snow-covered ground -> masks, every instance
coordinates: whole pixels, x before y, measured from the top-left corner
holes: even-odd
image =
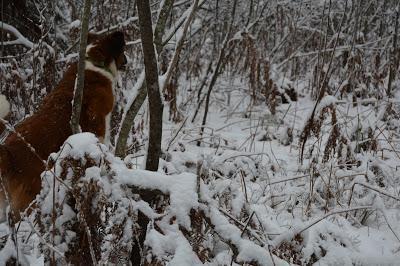
[[[196,103],[187,105],[182,122],[172,123],[165,116],[163,136],[164,155],[157,174],[141,170],[144,157],[129,156],[123,161],[115,156],[92,135],[85,133],[70,137],[59,153],[52,156],[56,162],[54,170],[43,175],[43,190],[37,198],[41,212],[39,220],[32,214],[13,231],[4,223],[0,225],[0,238],[3,244],[0,253],[0,266],[11,256],[17,257],[22,264],[44,265],[44,254],[55,252],[61,264],[63,254],[74,251],[69,248],[75,237],[71,224],[79,221],[77,214],[78,205],[70,206],[68,191],[73,190],[85,199],[85,187],[91,182],[97,184],[96,193],[91,203],[92,209],[101,209],[101,227],[104,231],[100,261],[105,263],[110,259],[112,246],[107,241],[117,241],[119,245],[131,247],[134,236],[132,229],[135,213],[139,210],[149,216],[153,224],[147,228],[146,244],[153,257],[170,265],[233,265],[244,262],[265,265],[311,264],[320,265],[399,265],[400,257],[400,202],[399,143],[396,139],[398,120],[391,118],[386,121],[382,118],[387,106],[386,102],[354,105],[350,102],[330,96],[322,99],[315,116],[321,120],[320,131],[308,137],[304,150],[304,160],[300,162],[301,144],[300,138],[316,102],[302,95],[302,87],[296,89],[300,96],[297,101],[279,105],[275,116],[264,103],[251,104],[250,97],[244,93],[246,86],[238,79],[227,81],[225,77],[218,85],[212,96],[211,108],[203,136],[199,135],[199,121],[204,113],[201,108],[196,121],[191,123]],[[155,209],[132,194],[131,188],[158,190],[169,197],[161,209]],[[195,232],[203,237],[195,244],[190,233],[194,228],[191,209],[203,214],[202,227]],[[343,142],[337,141],[333,150],[324,158],[330,134],[336,124]],[[88,167],[77,182],[74,165],[62,163],[66,157],[80,162],[80,167]],[[114,224],[121,224],[124,234],[118,238],[113,232]],[[377,140],[374,148],[356,147],[371,140]],[[12,241],[14,233],[19,236],[17,244]],[[57,210],[53,213],[53,203],[57,202]],[[57,192],[54,201],[52,189]],[[54,224],[57,230],[51,234]],[[55,213],[57,220],[51,220]],[[334,113],[336,123],[332,123]]]

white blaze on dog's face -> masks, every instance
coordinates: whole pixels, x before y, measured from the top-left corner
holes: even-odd
[[[112,82],[114,81],[118,73],[118,69],[123,69],[126,63],[126,58],[123,50],[125,45],[124,36],[122,32],[115,32],[102,38],[96,40],[88,45],[86,49],[86,65],[85,69],[94,71],[99,73],[108,78]],[[90,37],[93,38],[93,35]]]

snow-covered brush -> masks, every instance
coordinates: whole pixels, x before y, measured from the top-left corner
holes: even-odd
[[[298,97],[297,93],[287,79],[277,76],[275,66],[272,66],[270,60],[266,55],[264,50],[260,48],[261,44],[257,42],[256,37],[246,31],[238,31],[235,35],[229,42],[229,52],[224,63],[235,72],[233,74],[240,74],[248,77],[249,90],[248,93],[251,97],[251,105],[257,105],[263,101],[267,104],[272,114],[276,114],[276,108],[282,103],[286,103],[296,101]]]
[[[132,206],[128,200],[122,201],[125,197],[123,190],[118,190],[118,186],[112,191],[113,180],[111,175],[104,172],[107,166],[104,153],[105,147],[98,143],[95,137],[89,133],[69,138],[60,152],[51,156],[53,163],[53,173],[46,171],[42,178],[42,190],[37,199],[37,207],[34,214],[37,230],[47,244],[42,243],[41,248],[44,252],[46,262],[67,262],[75,264],[85,262],[93,265],[102,260],[118,263],[120,258],[126,258],[131,248],[134,227]],[[113,210],[114,217],[108,216],[109,210]],[[111,219],[119,215],[120,219]],[[54,248],[60,252],[55,253]]]
[[[52,171],[43,172],[42,190],[36,201],[36,206],[33,213],[27,220],[32,226],[34,220],[36,224],[34,230],[41,240],[40,248],[44,253],[45,263],[80,263],[85,262],[89,264],[128,263],[133,249],[139,248],[144,261],[148,264],[183,261],[190,265],[200,264],[210,260],[210,253],[212,248],[210,230],[214,231],[235,250],[235,260],[245,262],[256,262],[255,265],[269,265],[271,258],[266,249],[244,238],[241,229],[230,223],[218,209],[218,202],[209,197],[208,188],[193,174],[165,175],[148,171],[128,169],[120,159],[115,157],[90,133],[82,133],[69,138],[59,152],[52,155]],[[145,215],[150,221],[144,247],[137,247],[138,230],[146,230],[138,227],[138,215]],[[152,195],[150,202],[142,201],[150,195]],[[169,199],[163,202],[157,199]],[[231,231],[228,235],[225,230]]]

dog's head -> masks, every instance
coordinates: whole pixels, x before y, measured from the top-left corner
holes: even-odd
[[[125,42],[123,32],[118,31],[102,37],[94,34],[89,34],[88,39],[88,44],[86,52],[87,59],[91,61],[95,66],[111,69],[115,68],[119,70],[124,70],[127,61],[126,57],[124,53]]]

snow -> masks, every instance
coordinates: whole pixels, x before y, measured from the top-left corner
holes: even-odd
[[[134,201],[126,199],[127,187],[134,186],[143,189],[158,190],[170,196],[170,205],[168,217],[175,217],[178,224],[191,231],[191,225],[189,214],[192,209],[197,209],[199,204],[196,188],[197,180],[196,175],[189,173],[184,173],[167,176],[163,174],[142,170],[129,170],[120,159],[113,156],[103,144],[99,143],[98,139],[91,133],[81,133],[69,137],[58,153],[50,155],[56,163],[52,171],[46,171],[43,175],[43,189],[37,200],[40,204],[41,216],[50,218],[54,209],[53,190],[56,190],[55,203],[59,205],[57,217],[53,224],[60,234],[54,238],[55,247],[60,253],[67,253],[69,244],[75,239],[75,233],[69,229],[68,224],[77,219],[75,207],[68,206],[68,193],[72,186],[84,186],[94,181],[101,190],[98,195],[104,194],[111,202],[118,203],[121,208],[115,215],[114,221],[110,225],[122,220],[127,214],[129,206],[133,206],[132,211],[140,210],[151,219],[159,219],[165,215],[155,213],[148,203],[143,201]],[[193,253],[189,244],[176,227],[166,239],[172,238],[177,244],[175,250],[177,257],[171,260],[172,265],[188,265],[188,253],[190,260],[200,262]],[[61,182],[53,176],[63,173],[61,161],[70,159],[81,161],[83,164],[94,162],[98,165],[86,168],[85,172],[81,179],[80,184],[75,183],[72,169],[68,169],[65,180]],[[104,160],[108,160],[110,169],[99,167]],[[12,256],[7,254],[15,249],[3,249],[3,257]],[[125,227],[127,239],[133,239],[127,225]],[[109,172],[113,173],[113,179],[107,177]],[[92,208],[97,208],[95,203]]]
[[[157,230],[151,229],[148,233],[146,239],[145,244],[151,247],[153,254],[160,258],[164,257],[168,254],[174,254],[173,259],[167,264],[172,266],[203,265],[194,253],[190,245],[186,239],[182,235],[177,232],[174,232],[176,229],[165,235],[160,234]]]
[[[234,226],[223,216],[219,212],[216,208],[210,208],[210,218],[212,223],[215,227],[216,232],[222,237],[226,239],[238,247],[239,251],[238,258],[237,256],[238,261],[256,261],[260,265],[272,265],[273,263],[271,258],[268,253],[266,249],[259,246],[248,240],[241,238],[241,232],[238,228]]]
[[[5,116],[9,114],[10,110],[10,104],[6,98],[5,95],[0,94],[0,118],[4,118]]]
[[[27,46],[25,47],[32,49],[34,46],[34,44],[24,36],[14,27],[2,21],[0,21],[1,26],[4,30],[12,33],[16,38],[15,40],[10,41],[2,42],[2,45],[15,45],[15,44]]]
[[[86,132],[84,133],[78,134],[70,136],[65,142],[65,143],[61,150],[61,153],[57,155],[61,158],[66,158],[64,157],[70,156],[74,159],[78,159],[82,158],[87,154],[91,158],[99,158],[102,153],[102,149],[106,150],[106,147],[98,142],[98,140],[93,133]],[[53,159],[57,159],[56,154],[53,154]]]
[[[159,261],[161,265],[239,265],[243,264],[278,265],[398,265],[400,260],[400,167],[399,79],[393,81],[393,98],[386,96],[388,56],[381,56],[379,67],[371,58],[388,53],[394,25],[387,23],[394,13],[378,5],[377,14],[391,14],[381,19],[384,26],[378,38],[374,29],[352,33],[353,17],[343,23],[348,31],[339,32],[334,22],[326,31],[321,29],[319,12],[328,8],[326,1],[300,3],[285,1],[266,5],[265,15],[253,20],[263,8],[257,3],[248,22],[242,20],[251,14],[245,2],[238,1],[238,15],[234,25],[237,32],[232,35],[226,52],[232,53],[234,64],[228,58],[217,80],[210,98],[210,107],[204,135],[199,136],[199,127],[204,109],[200,107],[197,119],[191,120],[205,91],[196,96],[204,75],[207,84],[211,76],[205,71],[210,60],[215,60],[219,50],[217,39],[222,42],[225,16],[229,18],[230,1],[222,1],[216,11],[212,1],[202,1],[186,37],[181,27],[187,19],[193,2],[177,1],[164,38],[169,42],[160,57],[171,58],[176,41],[183,37],[186,41],[179,61],[176,102],[183,121],[170,122],[169,102],[165,102],[162,149],[163,153],[158,172],[141,170],[147,152],[148,114],[146,101],[137,117],[129,141],[133,152],[124,158],[114,157],[113,148],[102,144],[91,132],[71,136],[59,150],[51,155],[52,168],[42,174],[42,190],[35,200],[39,217],[32,213],[17,224],[17,245],[13,241],[11,228],[5,223],[0,223],[0,265],[18,253],[22,265],[47,265],[49,253],[56,251],[57,263],[66,264],[61,258],[70,251],[78,231],[73,225],[81,225],[85,219],[79,205],[89,198],[90,218],[99,219],[98,237],[99,265],[107,264],[114,253],[122,254],[131,251],[137,231],[137,218],[139,211],[150,220],[146,230],[146,258],[149,264]],[[23,45],[32,51],[26,55],[0,64],[7,85],[15,83],[16,77],[26,84],[28,95],[37,100],[33,89],[41,84],[40,76],[48,59],[43,53],[54,54],[57,70],[77,56],[70,49],[67,55],[57,55],[69,45],[68,32],[79,28],[80,20],[70,21],[68,6],[57,5],[67,22],[58,24],[54,50],[43,41],[44,50],[31,42],[12,26],[3,23],[8,34],[5,45]],[[112,8],[119,16],[109,16],[115,24],[105,25],[98,33],[119,28],[127,29],[130,70],[121,77],[116,101],[123,120],[145,79],[141,52],[136,32],[137,17],[122,9]],[[283,104],[278,96],[275,113],[263,90],[265,65],[269,68],[267,73],[280,95],[292,88],[297,94],[299,100]],[[245,42],[242,32],[248,33],[253,41],[259,69],[256,98],[252,100],[248,66],[253,62],[237,56],[247,56],[254,51],[235,44]],[[317,122],[305,144],[303,162],[298,162],[302,144],[299,139],[313,111]],[[315,103],[317,79],[323,77],[333,59],[325,94],[319,103]],[[323,158],[333,130],[333,108],[339,135],[334,141],[327,161]],[[344,0],[328,7],[333,21],[341,21]],[[141,191],[151,191],[161,198],[156,204],[140,197]],[[290,24],[285,20],[278,23],[269,14],[276,11],[288,15]],[[0,117],[9,111],[9,106],[0,95]],[[14,107],[18,119],[34,110]],[[272,24],[271,33],[265,34],[265,19]],[[21,101],[20,89],[15,97],[9,99],[12,104]],[[288,10],[296,10],[297,20],[291,20]],[[167,75],[161,75],[158,82],[164,87]],[[35,106],[37,102],[24,99],[24,105]],[[98,16],[93,16],[95,28],[99,30]],[[326,37],[326,45],[320,47],[320,36]],[[151,7],[156,9],[165,4],[163,0]],[[34,68],[30,58],[36,59],[38,67]],[[339,41],[337,48],[331,47],[337,37]],[[213,30],[214,21],[221,32]],[[345,51],[350,51],[346,66],[346,58]],[[160,66],[169,65],[161,59]],[[322,113],[331,106],[330,112]],[[354,62],[353,70],[348,64]]]
[[[70,30],[72,29],[79,28],[81,24],[81,21],[79,20],[75,20],[73,21],[69,24],[69,28]]]
[[[194,131],[190,123],[185,124],[171,146],[168,159],[161,161],[161,169],[168,168],[168,174],[137,169],[129,169],[121,159],[117,158],[91,133],[83,133],[71,136],[57,153],[50,155],[56,162],[69,157],[85,162],[90,158],[97,164],[87,168],[81,178],[81,182],[95,182],[101,189],[101,193],[112,202],[118,202],[120,208],[109,225],[118,224],[128,215],[128,211],[144,213],[151,221],[147,231],[146,243],[156,258],[168,261],[168,265],[198,265],[202,264],[187,238],[179,229],[193,230],[190,214],[192,210],[202,210],[209,217],[213,227],[214,235],[205,236],[208,240],[215,256],[212,265],[232,260],[231,244],[237,249],[234,264],[254,261],[261,265],[271,265],[273,259],[275,265],[289,265],[290,260],[286,261],[270,254],[267,247],[279,249],[284,242],[290,243],[299,232],[303,240],[299,248],[302,263],[307,263],[314,256],[318,255],[318,263],[325,265],[339,263],[344,264],[375,265],[379,263],[395,265],[399,258],[398,251],[400,245],[396,237],[400,231],[397,221],[399,216],[396,206],[398,198],[394,184],[398,181],[387,179],[394,185],[383,188],[370,182],[377,176],[369,167],[378,167],[387,175],[395,175],[397,170],[391,167],[399,162],[395,155],[387,159],[377,159],[369,154],[356,155],[361,164],[349,171],[345,168],[335,168],[333,175],[337,178],[338,188],[344,188],[345,206],[333,205],[328,212],[323,212],[317,204],[325,204],[322,192],[329,177],[329,168],[320,168],[324,182],[315,181],[315,205],[308,214],[304,211],[308,198],[308,186],[311,174],[304,174],[304,167],[299,167],[294,145],[287,138],[287,124],[256,131],[260,119],[256,117],[246,121],[233,116],[233,122],[225,124],[225,115],[212,110],[212,118],[207,125],[214,130],[206,131],[211,146],[196,146],[188,136]],[[65,226],[76,219],[76,211],[64,202],[73,174],[68,171],[64,185],[56,179],[57,201],[62,207],[55,224],[65,238],[56,238],[55,248],[62,252],[68,251],[67,244],[74,240],[75,234]],[[161,192],[169,197],[168,206],[161,212],[157,212],[145,201],[129,196],[129,187]],[[43,174],[43,185],[41,210],[43,215],[52,213],[52,186],[54,179],[51,173]],[[294,123],[296,132],[304,123],[306,116],[313,107],[313,102],[298,111],[297,120],[290,116],[288,124]],[[353,223],[354,215],[363,211],[366,205],[376,218],[366,221],[364,225]],[[340,106],[335,97],[325,97],[320,104],[320,108],[333,104]],[[272,138],[267,143],[255,137],[253,145],[247,140],[248,136],[259,136],[266,133]],[[247,231],[242,233],[247,220],[242,215],[255,213]],[[133,234],[128,222],[124,227],[124,242]],[[358,211],[346,212],[350,190],[355,183],[350,209]],[[200,173],[208,178],[200,181],[200,191],[197,191],[198,165],[201,165]],[[32,262],[35,257],[39,266],[43,258],[28,252],[27,257]],[[165,128],[170,128],[171,136],[165,136],[165,143],[169,143],[175,131],[169,123]],[[0,256],[8,256],[16,251],[10,245]],[[56,163],[53,173],[62,173],[62,166]],[[115,235],[109,234],[106,239],[115,240]],[[236,219],[243,224],[239,226],[232,218]],[[391,232],[388,223],[396,233]],[[287,107],[281,107],[286,113]],[[349,212],[349,219],[344,217]],[[103,256],[109,254],[104,251]]]
[[[318,105],[318,109],[316,110],[317,112],[328,106],[332,105],[336,105],[335,104],[337,101],[336,97],[329,95],[325,95],[327,96],[324,96],[321,100]]]
[[[144,189],[159,190],[170,195],[171,207],[171,213],[175,215],[179,224],[180,224],[190,230],[190,219],[188,215],[191,209],[196,209],[198,206],[198,198],[196,190],[196,176],[189,173],[184,173],[177,175],[166,176],[161,174],[143,170],[133,170],[127,169],[119,164],[114,164],[113,166],[117,174],[117,180],[122,184],[136,186]]]

